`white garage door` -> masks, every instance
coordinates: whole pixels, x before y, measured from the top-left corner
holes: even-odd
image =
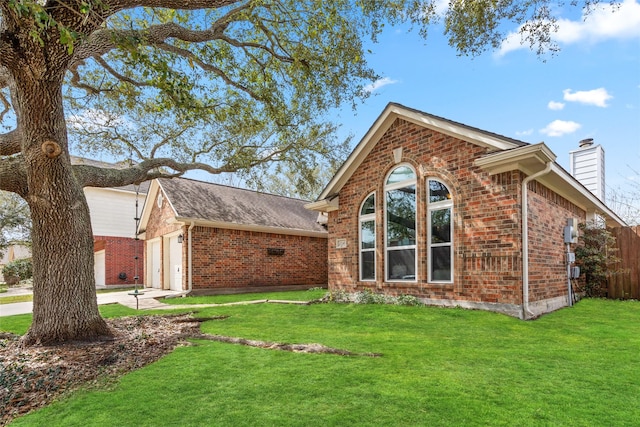
[[[178,236],[169,237],[169,255],[168,272],[170,287],[171,290],[182,291],[182,244],[178,242]]]
[[[105,253],[105,249],[94,253],[94,274],[96,285],[96,287],[102,287],[106,285],[105,280],[106,260]]]
[[[161,275],[160,252],[160,240],[156,240],[148,243],[148,251],[147,258],[148,262],[147,269],[149,283],[146,285],[154,288],[160,288],[161,286],[160,279]]]

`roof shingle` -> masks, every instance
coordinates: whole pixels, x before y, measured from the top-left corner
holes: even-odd
[[[247,225],[319,232],[327,232],[317,221],[317,214],[304,208],[306,201],[244,189],[182,178],[166,179],[162,178],[157,180],[175,210],[177,217],[190,219],[243,225]]]

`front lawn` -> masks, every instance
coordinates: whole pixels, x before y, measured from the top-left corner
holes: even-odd
[[[163,303],[176,305],[191,304],[223,304],[244,301],[272,300],[295,301],[309,301],[319,299],[327,294],[327,289],[315,288],[307,290],[260,293],[230,294],[226,295],[197,296],[170,298],[165,298],[161,300]]]
[[[226,320],[207,321],[201,325],[205,333],[277,342],[316,343],[360,353],[381,353],[380,357],[295,353],[199,340],[138,371],[129,374],[107,389],[82,391],[37,412],[15,420],[12,426],[159,426],[235,426],[248,425],[301,426],[353,425],[570,426],[636,426],[640,419],[640,303],[602,300],[584,300],[576,305],[528,322],[489,312],[424,307],[324,304],[305,306],[264,304],[199,309],[198,316],[229,315]]]

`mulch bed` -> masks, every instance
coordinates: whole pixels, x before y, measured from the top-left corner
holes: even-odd
[[[155,361],[171,351],[177,346],[187,342],[185,338],[199,334],[199,323],[192,321],[191,314],[175,316],[142,316],[128,317],[106,320],[114,332],[114,339],[109,341],[82,343],[75,343],[53,346],[40,346],[22,347],[18,336],[5,335],[0,337],[0,426],[6,425],[14,418],[35,409],[43,407],[64,393],[92,383],[102,383],[108,378],[116,378],[125,373],[137,369]]]

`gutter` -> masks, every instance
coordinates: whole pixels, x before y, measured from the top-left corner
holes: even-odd
[[[525,178],[522,183],[522,264],[522,295],[523,299],[522,304],[522,319],[525,320],[529,318],[534,317],[533,313],[529,311],[529,262],[528,239],[528,199],[527,197],[528,191],[527,187],[529,182],[550,172],[553,162],[548,160],[544,169]]]
[[[188,237],[187,235],[188,243],[188,261],[187,259],[188,267],[188,288],[187,290],[189,294],[192,290],[192,276],[193,278],[192,271],[192,230],[196,224],[192,221],[188,229]]]

